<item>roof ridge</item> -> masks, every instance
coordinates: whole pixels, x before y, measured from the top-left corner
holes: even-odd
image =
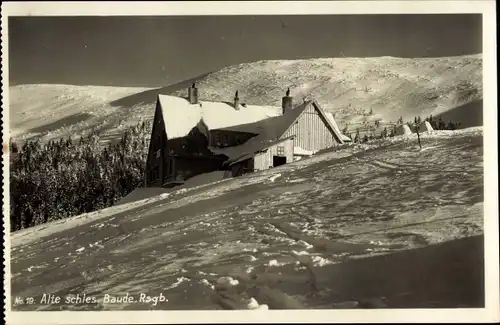
[[[199,102],[225,104],[231,106],[232,101],[230,100],[217,100],[199,99]],[[248,106],[266,107],[270,107],[277,108],[281,106],[277,105],[261,104],[256,104],[243,101],[241,104],[244,104]],[[164,94],[157,94],[158,97],[166,97],[182,99],[187,100],[187,97],[174,95]]]

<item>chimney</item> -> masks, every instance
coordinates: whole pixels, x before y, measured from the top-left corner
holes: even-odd
[[[240,106],[240,100],[238,95],[238,91],[236,91],[234,99],[234,108],[237,110],[239,110]]]
[[[196,86],[194,82],[190,88],[188,88],[188,99],[190,104],[198,104],[198,90],[196,87]]]
[[[282,99],[282,114],[284,114],[292,109],[293,109],[293,99],[290,95],[290,89],[288,88],[286,92],[286,97],[285,95]]]

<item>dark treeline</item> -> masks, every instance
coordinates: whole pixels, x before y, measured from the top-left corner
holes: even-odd
[[[27,141],[21,147],[11,142],[11,150],[14,155],[11,161],[10,178],[11,213],[10,212],[11,231],[29,227],[55,220],[108,207],[142,184],[151,125],[143,122],[125,132],[120,140],[105,147],[99,146],[99,134],[96,130],[74,142],[71,138],[53,141],[43,144],[38,140]]]

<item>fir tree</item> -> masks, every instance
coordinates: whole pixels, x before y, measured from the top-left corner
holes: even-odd
[[[387,127],[384,127],[383,131],[381,133],[381,138],[386,138],[388,136],[388,132]]]
[[[143,122],[140,126],[140,132],[126,131],[118,144],[110,144],[103,149],[99,147],[99,132],[94,128],[87,137],[81,138],[78,145],[73,145],[71,138],[52,141],[43,146],[39,140],[26,141],[11,164],[11,227],[12,231],[63,218],[108,207],[138,186],[142,181],[147,153],[147,138],[152,124]]]
[[[360,141],[360,132],[359,127],[356,131],[356,132],[354,140],[355,143],[359,143]]]
[[[442,119],[443,118],[439,117],[437,125],[438,126],[437,129],[440,130],[444,130],[445,128],[445,124]]]

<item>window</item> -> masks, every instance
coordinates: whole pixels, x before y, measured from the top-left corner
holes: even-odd
[[[228,146],[229,144],[229,135],[227,134],[223,134],[222,139],[222,143],[224,146]]]
[[[280,156],[285,156],[285,150],[284,146],[278,146],[277,149],[277,155]]]
[[[215,135],[215,145],[220,145],[221,143],[221,134],[218,132],[216,132]]]

